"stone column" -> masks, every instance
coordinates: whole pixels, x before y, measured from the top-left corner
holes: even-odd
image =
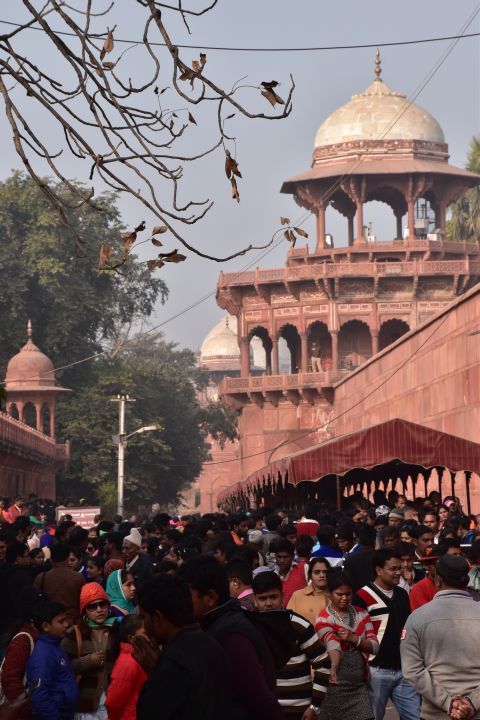
[[[246,377],[250,375],[250,343],[249,338],[244,336],[240,340],[241,362],[241,376]]]
[[[53,400],[49,403],[50,421],[50,436],[55,439],[55,401]]]
[[[338,331],[334,330],[330,331],[332,342],[332,370],[335,371],[338,369]]]
[[[279,360],[278,335],[272,336],[272,375],[279,375]]]
[[[348,245],[351,246],[354,244],[354,216],[348,216],[347,220],[348,222]]]
[[[365,241],[363,233],[364,220],[363,211],[363,203],[360,199],[356,201],[356,206],[357,210],[356,214],[357,220],[357,236],[355,240],[355,244],[363,244]]]
[[[413,197],[408,199],[408,241],[414,241],[416,236],[415,235],[415,222],[414,209],[415,201]]]
[[[399,239],[403,239],[402,214],[397,214],[395,215],[396,219],[396,238]]]
[[[309,361],[308,354],[308,337],[307,333],[301,333],[301,366],[300,368],[301,372],[308,372],[308,365]]]
[[[42,403],[35,403],[36,419],[36,429],[40,431],[41,432],[43,432],[42,411]]]
[[[316,246],[316,251],[318,252],[326,247],[325,240],[325,206],[322,204],[318,204],[316,207],[317,212],[316,216],[317,220],[316,227],[317,231]]]
[[[371,330],[372,348],[372,355],[374,355],[378,353],[379,349],[379,331],[377,330]]]

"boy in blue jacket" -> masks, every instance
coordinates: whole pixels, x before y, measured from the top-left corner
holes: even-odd
[[[79,695],[78,687],[69,657],[62,648],[60,644],[65,635],[69,625],[65,606],[56,602],[44,601],[36,609],[34,619],[35,624],[40,634],[27,665],[27,686],[35,688],[32,695],[32,711],[33,717],[43,720],[72,720]]]

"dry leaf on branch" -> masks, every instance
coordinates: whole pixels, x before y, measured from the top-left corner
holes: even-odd
[[[303,237],[308,238],[308,233],[304,230],[298,227],[294,227],[294,231],[299,235]]]
[[[136,231],[132,231],[134,232],[127,232],[121,233],[121,236],[123,240],[125,255],[126,253],[127,255],[136,239]]]
[[[278,104],[284,105],[285,103],[283,99],[275,92],[274,88],[280,84],[276,81],[272,80],[273,81],[262,81],[261,85],[263,89],[261,93],[270,103],[274,108]]]
[[[146,222],[144,221],[143,221],[133,230],[136,232],[140,232],[144,231],[146,226]]]
[[[188,116],[189,122],[193,123],[193,124],[197,125],[196,121],[192,114],[189,112]]]
[[[153,235],[162,234],[168,231],[168,227],[164,225],[165,226],[158,226],[154,227],[151,234]]]
[[[207,61],[207,57],[205,53],[200,53],[200,63],[202,67],[204,67]]]
[[[225,171],[228,178],[231,179],[235,175],[241,178],[242,176],[238,168],[238,164],[236,160],[232,158],[229,150],[226,150]]]
[[[113,249],[112,245],[108,243],[103,243],[100,248],[99,257],[99,267],[103,269],[110,259],[111,255],[112,255]]]
[[[295,248],[296,241],[296,237],[293,231],[289,229],[288,229],[284,231],[284,235],[287,241],[291,243],[293,248],[294,246]]]
[[[240,198],[236,181],[234,176],[233,176],[229,179],[231,180],[232,190],[232,198],[236,200],[238,202],[240,202]]]
[[[112,70],[115,68],[116,64],[116,62],[112,62],[106,61],[102,63],[102,67],[107,70]]]
[[[290,219],[285,217],[280,217],[280,221],[282,225],[290,225]]]
[[[160,253],[158,256],[161,262],[166,263],[164,262],[178,263],[182,262],[186,260],[186,256],[180,253],[176,249],[168,253]]]
[[[155,238],[152,237],[151,240],[152,244],[157,247],[159,247],[163,246],[163,243],[159,240]]]
[[[148,260],[147,263],[147,268],[149,272],[153,272],[156,268],[160,268],[164,266],[164,262],[160,260]]]
[[[113,32],[109,30],[107,34],[107,38],[105,40],[103,48],[100,55],[100,59],[103,60],[106,54],[107,54],[113,51],[114,47],[114,45]]]

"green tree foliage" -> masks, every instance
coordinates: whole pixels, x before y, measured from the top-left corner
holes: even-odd
[[[480,187],[477,186],[468,190],[452,207],[452,215],[447,230],[447,234],[450,240],[461,242],[461,241],[474,242],[480,237]],[[467,164],[467,169],[480,175],[480,137],[474,137],[471,141]]]
[[[120,393],[128,393],[135,401],[126,405],[126,434],[146,425],[157,424],[160,430],[133,436],[128,442],[125,471],[125,496],[127,507],[134,508],[140,503],[157,501],[163,504],[174,503],[200,472],[203,462],[208,459],[208,433],[221,441],[236,437],[235,419],[218,404],[202,408],[197,400],[197,391],[205,384],[207,377],[196,367],[194,354],[188,350],[179,350],[172,344],[165,342],[161,335],[134,338],[126,350],[111,360],[95,361],[95,382],[72,398],[63,398],[60,412],[62,434],[75,440],[72,446],[72,461],[69,468],[62,474],[60,491],[65,498],[72,494],[72,488],[90,500],[111,501],[115,494],[117,449],[112,442],[112,435],[118,432],[118,403],[110,401]]]
[[[35,342],[49,355],[56,366],[64,365],[99,351],[105,341],[114,340],[121,326],[151,314],[157,300],[167,298],[167,288],[162,280],[152,278],[145,266],[132,257],[124,267],[122,275],[100,271],[76,252],[70,235],[61,224],[57,214],[34,182],[23,173],[17,172],[0,185],[0,298],[0,368],[5,369],[7,361],[25,343],[27,319],[32,319]],[[114,193],[106,193],[100,199],[105,212],[100,213],[86,206],[78,207],[78,199],[71,198],[70,220],[79,228],[93,249],[106,242],[117,242],[123,228]],[[78,365],[59,377],[64,384],[73,386],[88,374],[90,365]],[[69,192],[59,183],[54,188],[69,199]]]

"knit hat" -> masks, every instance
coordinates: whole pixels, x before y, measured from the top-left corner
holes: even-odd
[[[133,544],[139,548],[143,547],[142,546],[142,537],[138,529],[133,527],[130,531],[129,535],[128,535],[123,539]]]
[[[105,591],[99,583],[91,582],[84,585],[81,590],[80,597],[80,613],[83,615],[85,608],[90,604],[97,601],[106,601],[110,604],[109,598]]]
[[[404,514],[403,510],[398,509],[394,508],[389,513],[389,518],[395,519],[398,520],[404,520]]]
[[[110,559],[105,563],[103,575],[106,581],[111,573],[117,570],[120,570],[124,568],[124,562],[120,559],[112,558],[114,559]]]
[[[389,514],[389,507],[386,505],[381,505],[376,508],[375,513],[376,517],[387,515]]]
[[[467,587],[469,580],[469,565],[466,559],[460,556],[450,555],[443,555],[436,564],[437,574],[444,580],[446,584],[455,587]]]

